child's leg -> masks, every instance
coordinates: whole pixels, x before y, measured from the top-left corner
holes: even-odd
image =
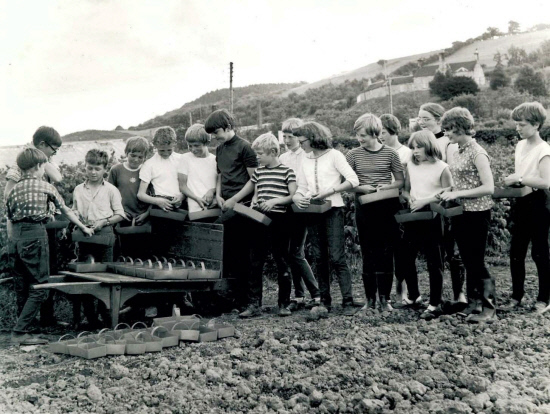
[[[539,279],[539,292],[537,298],[537,302],[543,302],[548,304],[550,297],[550,259],[548,238],[548,234],[550,226],[550,213],[546,207],[546,198],[544,192],[540,191],[534,193],[537,197],[536,203],[533,207],[533,212],[530,216],[529,224],[532,244],[531,249],[532,257],[536,265]]]
[[[258,224],[256,226],[255,239],[251,251],[251,270],[247,286],[248,290],[247,297],[247,305],[250,306],[260,307],[262,303],[263,289],[263,271],[268,253],[270,242],[270,236],[268,228],[265,226]]]
[[[513,226],[511,230],[510,255],[510,269],[512,281],[512,299],[521,302],[525,292],[524,288],[525,278],[525,261],[527,254],[529,243],[531,239],[528,220],[532,213],[529,208],[528,204],[523,200],[518,199],[512,212]]]
[[[442,300],[443,276],[443,261],[441,253],[441,242],[443,237],[441,223],[439,216],[434,219],[426,222],[424,240],[424,251],[426,258],[429,275],[430,287],[430,300],[429,304],[432,306],[439,306]]]
[[[355,219],[362,255],[362,278],[366,297],[368,301],[376,302],[376,293],[378,289],[374,265],[376,253],[374,249],[375,245],[371,240],[372,235],[368,229],[368,218],[371,210],[368,205],[361,206],[357,201],[355,207]]]
[[[452,229],[451,218],[444,218],[443,221],[444,231],[443,229],[444,237],[442,247],[442,252],[444,259],[449,265],[452,287],[455,301],[462,295],[466,292],[464,288],[466,271],[460,255],[458,251],[457,244]]]
[[[332,299],[330,293],[330,271],[329,250],[327,228],[327,221],[324,214],[320,217],[312,217],[312,222],[309,228],[309,233],[311,245],[312,258],[314,261],[320,293],[321,303],[325,306],[332,306]]]
[[[289,213],[291,218],[290,221],[290,236],[289,259],[294,285],[295,293],[295,297],[305,297],[306,286],[312,298],[316,298],[320,296],[319,287],[314,275],[309,264],[305,258],[304,248],[307,235],[307,228],[302,218],[297,214]]]
[[[325,213],[326,219],[327,234],[330,258],[330,263],[338,278],[338,281],[342,295],[342,301],[343,305],[349,304],[353,303],[351,274],[348,267],[345,254],[344,212],[342,207],[336,207]]]
[[[415,301],[420,295],[418,284],[418,277],[416,263],[419,250],[419,235],[422,231],[417,221],[404,224],[404,234],[399,256],[401,263],[399,266],[404,275],[409,292],[409,299]]]
[[[48,294],[48,290],[38,290],[30,289],[30,285],[42,283],[46,283],[49,276],[49,253],[47,233],[44,228],[40,228],[36,225],[14,224],[13,230],[14,238],[12,248],[13,255],[11,255],[10,261],[13,265],[14,276],[16,280],[16,289],[24,289],[25,291],[21,292],[26,299],[19,315],[15,326],[12,332],[19,333],[25,333],[29,331],[34,320],[40,309],[41,304],[46,300]]]
[[[270,227],[269,226],[273,256],[277,266],[278,272],[278,306],[287,308],[290,304],[290,298],[292,286],[292,281],[289,262],[289,252],[288,248],[290,239],[289,217],[285,214],[275,213],[270,215],[273,221]]]

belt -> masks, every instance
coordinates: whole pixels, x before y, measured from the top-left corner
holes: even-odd
[[[42,225],[46,224],[49,220],[50,219],[46,219],[39,221],[33,220],[29,218],[25,218],[23,219],[15,221],[12,221],[12,224],[38,224]]]

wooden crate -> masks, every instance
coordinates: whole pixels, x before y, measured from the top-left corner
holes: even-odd
[[[524,186],[522,187],[507,187],[503,188],[499,187],[495,187],[492,197],[496,199],[503,198],[520,198],[525,196],[533,192],[533,189],[530,187]]]
[[[307,208],[303,209],[299,208],[296,204],[292,204],[292,210],[296,213],[308,213],[321,214],[326,212],[332,208],[332,204],[330,200],[327,200],[320,203],[311,203],[310,201],[310,204]]]
[[[195,221],[209,219],[218,219],[222,213],[222,209],[214,208],[216,209],[211,209],[203,210],[195,212],[189,212],[188,217],[190,221]]]
[[[463,206],[457,203],[430,203],[430,207],[432,211],[436,212],[442,216],[447,217],[451,217],[463,214]]]
[[[259,223],[266,225],[270,225],[272,220],[264,214],[258,211],[244,205],[238,202],[233,209],[236,213],[251,219]]]
[[[393,215],[398,223],[402,223],[416,221],[430,220],[434,218],[437,213],[433,211],[427,211],[413,212],[409,209],[399,210],[398,214]]]
[[[189,211],[181,209],[177,209],[170,211],[165,211],[159,208],[151,208],[150,212],[150,216],[178,221],[185,221]]]
[[[359,199],[360,204],[366,204],[392,198],[399,198],[399,189],[393,188],[395,189],[382,190],[360,196]]]

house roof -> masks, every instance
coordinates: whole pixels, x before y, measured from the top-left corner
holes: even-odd
[[[477,61],[473,61],[452,63],[448,64],[453,74],[462,71],[473,71]],[[413,77],[421,77],[434,76],[438,68],[439,70],[439,65],[431,65],[429,66],[425,66],[418,69]]]
[[[403,77],[398,77],[392,78],[392,85],[398,85],[402,84],[411,83],[413,82],[413,76],[405,76]],[[383,87],[387,86],[387,81],[385,80],[383,81],[379,81],[370,85],[365,91],[366,92]]]

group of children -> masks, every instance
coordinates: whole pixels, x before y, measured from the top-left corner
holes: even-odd
[[[78,242],[79,259],[91,254],[99,261],[112,261],[115,242],[114,224],[130,222],[139,226],[147,222],[151,207],[167,211],[179,208],[186,199],[189,212],[215,207],[228,211],[238,203],[247,203],[273,220],[271,226],[261,226],[237,214],[224,221],[224,276],[239,280],[235,305],[243,318],[261,314],[263,267],[270,250],[277,266],[279,316],[286,316],[296,309],[319,306],[331,310],[330,273],[335,272],[342,295],[343,314],[353,315],[359,307],[389,311],[396,307],[422,307],[415,261],[420,249],[425,252],[430,282],[430,299],[420,318],[431,319],[450,309],[442,304],[444,260],[450,263],[454,300],[449,307],[468,314],[468,321],[479,322],[496,318],[495,283],[484,262],[494,187],[488,154],[473,138],[474,119],[467,109],[458,107],[447,111],[432,102],[421,106],[417,120],[421,130],[412,134],[406,146],[398,142],[399,122],[393,115],[364,114],[355,121],[354,132],[360,146],[345,154],[332,148],[330,130],[319,123],[290,118],[281,125],[287,151],[281,154],[278,138],[269,133],[260,135],[252,144],[236,135],[234,116],[224,109],[213,112],[202,125],[194,124],[186,132],[189,153],[175,154],[176,134],[171,127],[158,128],[153,138],[154,156],[145,137],[132,137],[126,142],[126,160],[107,171],[110,157],[103,151],[90,149],[85,158],[86,181],[74,189],[72,210],[48,181],[59,182],[62,176],[50,160],[62,143],[55,129],[41,126],[33,136],[33,143],[17,156],[17,165],[8,171],[5,198],[8,218],[9,255],[18,293],[18,320],[12,334],[13,342],[32,342],[31,325],[47,295],[47,290],[29,290],[31,284],[44,283],[49,275],[48,238],[44,225],[58,208],[86,236],[101,235],[106,244]],[[518,309],[524,296],[525,256],[530,241],[539,277],[539,294],[535,308],[540,314],[548,309],[550,290],[550,256],[548,248],[550,213],[546,206],[546,191],[550,186],[550,147],[538,134],[547,117],[544,108],[536,102],[522,104],[511,113],[520,137],[515,156],[515,173],[505,178],[505,186],[530,186],[533,192],[515,202],[511,246],[512,300],[507,309]],[[362,276],[367,303],[353,302],[352,279],[345,256],[344,207],[342,192],[355,193],[355,218],[363,259]],[[445,221],[438,215],[434,219],[397,224],[394,215],[406,205],[414,212],[428,209],[431,203],[458,201],[465,212]],[[367,204],[358,202],[361,195],[401,188],[401,195]],[[323,214],[294,213],[291,203],[301,210],[321,201],[331,201],[331,208]],[[85,301],[84,311],[89,323],[97,323],[97,314],[106,310]],[[304,254],[306,237],[310,241],[315,276]],[[135,254],[146,243],[121,243]],[[207,149],[212,137],[219,141],[215,156]],[[396,300],[390,300],[394,274],[397,280]],[[290,299],[293,283],[296,297]],[[306,301],[306,288],[312,299]]]

